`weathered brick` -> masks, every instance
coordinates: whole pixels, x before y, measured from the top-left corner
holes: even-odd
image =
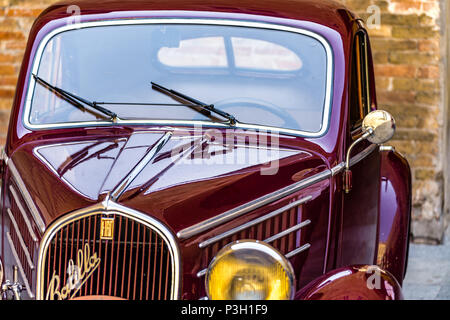
[[[393,140],[388,143],[394,146],[396,150],[402,154],[407,155],[409,159],[413,159],[413,158],[417,159],[421,155],[427,156],[434,160],[434,154],[439,152],[437,144],[427,143],[422,143],[415,140]]]
[[[420,40],[418,43],[418,47],[419,51],[430,52],[432,52],[437,53],[439,49],[439,42],[437,39],[433,39],[431,40]]]
[[[416,76],[417,68],[417,67],[410,65],[392,65],[386,64],[388,65],[375,65],[375,72],[376,76],[393,77],[403,77],[412,78]]]
[[[382,25],[378,28],[373,28],[368,30],[369,35],[372,37],[390,37],[392,34],[392,27],[387,25]]]
[[[0,77],[0,86],[16,86],[17,82],[17,77],[15,76],[2,76],[4,77]]]
[[[4,31],[3,32],[7,31],[11,31],[16,30],[19,28],[19,24],[17,20],[15,19],[10,18],[6,18],[1,21],[0,22],[0,31]]]
[[[394,51],[389,54],[389,62],[394,64],[398,64],[419,65],[417,66],[426,65],[431,65],[439,63],[439,56],[435,54],[424,53],[408,52],[398,52]]]
[[[422,130],[410,130],[398,129],[395,134],[395,139],[398,140],[414,140],[416,141],[429,143],[434,141],[437,139],[437,135],[435,133],[429,132]]]
[[[0,53],[0,64],[6,64],[4,63],[12,64],[21,62],[22,58],[22,55],[18,55],[4,54]]]
[[[412,9],[415,10],[420,10],[422,7],[422,3],[418,1],[411,0],[409,1],[393,1],[394,7],[397,13],[398,12],[407,12]]]
[[[436,174],[434,170],[428,169],[416,169],[415,172],[415,178],[419,180],[427,180],[434,179]]]
[[[1,65],[0,66],[0,76],[11,76],[16,74],[16,70],[15,69],[12,65],[8,64],[3,64]]]
[[[418,77],[421,78],[434,79],[438,79],[440,76],[440,70],[439,66],[423,66],[418,69]]]
[[[414,14],[402,15],[390,13],[385,13],[381,14],[381,22],[382,24],[395,25],[400,25],[407,26],[412,25],[416,25],[420,22],[419,16]]]
[[[422,79],[411,79],[397,78],[393,80],[393,86],[394,90],[407,91],[435,91],[440,89],[440,83],[438,80]]]
[[[377,77],[376,80],[376,86],[378,90],[383,90],[387,91],[391,89],[391,78],[385,77]]]
[[[380,104],[389,105],[397,105],[410,104],[415,102],[416,96],[414,92],[405,91],[397,92],[389,91],[385,91],[379,90],[377,95],[378,101]]]
[[[26,46],[26,41],[19,41],[14,40],[10,41],[5,41],[4,44],[6,50],[10,50],[23,52],[25,50]]]
[[[421,154],[426,154],[434,157],[435,153],[436,155],[438,151],[439,153],[439,149],[437,144],[425,143],[415,143],[415,153],[420,155]]]
[[[373,55],[373,59],[374,63],[379,64],[384,64],[388,63],[389,57],[389,56],[387,52],[374,52]]]
[[[345,3],[344,4],[356,12],[366,12],[367,9],[369,5],[367,2],[359,0],[345,0],[341,2]]]
[[[5,40],[25,40],[25,38],[22,32],[18,31],[0,31],[0,41]]]
[[[434,22],[433,18],[425,14],[421,14],[419,18],[419,24],[424,25],[431,26],[429,25],[434,26]]]
[[[14,96],[15,90],[13,89],[0,88],[0,99],[5,99],[12,98]]]
[[[12,106],[13,100],[12,98],[7,99],[3,98],[0,98],[0,109],[3,110],[10,110],[11,106]]]
[[[414,105],[415,104],[409,105],[399,104],[397,105],[383,106],[383,110],[384,109],[391,113],[394,117],[398,126],[402,128],[416,128],[420,129],[424,128],[428,128],[427,116],[430,112],[427,107],[422,107]]]
[[[3,124],[7,124],[9,121],[10,114],[10,110],[0,110],[0,125]]]
[[[438,91],[438,93],[434,92],[429,92],[423,91],[425,92],[418,92],[416,96],[416,101],[419,103],[423,104],[434,105],[439,104],[439,103],[441,99],[441,95]]]
[[[397,151],[403,155],[409,155],[415,153],[416,150],[414,141],[405,141],[393,140],[389,142],[396,150]]]
[[[433,27],[425,26],[427,27],[415,26],[393,26],[392,29],[392,36],[396,38],[411,39],[425,39],[435,37],[439,34],[438,33]]]
[[[375,52],[382,51],[389,51],[394,50],[398,51],[402,50],[413,50],[417,49],[417,41],[413,40],[396,39],[386,38],[388,39],[382,38],[375,38],[371,40],[371,44],[372,48]]]
[[[433,167],[434,165],[434,158],[432,155],[428,154],[421,154],[419,155],[411,156],[408,158],[410,166],[414,167],[416,169],[419,167]],[[427,180],[425,179],[420,179],[423,180]]]
[[[435,1],[422,1],[422,10],[425,12],[435,11],[439,11],[440,10],[440,6],[439,1],[433,0]]]
[[[38,7],[40,8],[31,8],[15,7],[11,7],[7,12],[7,16],[12,17],[36,17],[41,13],[44,8]]]

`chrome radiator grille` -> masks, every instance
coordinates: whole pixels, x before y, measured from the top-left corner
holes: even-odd
[[[162,300],[174,298],[173,286],[174,280],[174,272],[173,259],[170,246],[162,234],[155,229],[132,218],[117,213],[105,215],[101,213],[96,213],[66,223],[59,228],[47,242],[47,246],[42,255],[41,270],[41,282],[42,298],[46,299],[69,298],[79,298],[89,296],[101,296],[141,300]],[[105,235],[103,229],[105,220],[113,221],[113,228],[110,234]],[[65,285],[70,289],[63,292]],[[59,281],[55,281],[55,276],[59,277]],[[70,284],[77,283],[76,287]]]

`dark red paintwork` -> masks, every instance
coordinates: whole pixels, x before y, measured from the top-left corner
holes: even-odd
[[[330,1],[302,0],[245,1],[223,0],[216,1],[194,0],[189,1],[71,1],[50,6],[36,21],[31,30],[18,82],[10,123],[6,147],[7,156],[13,160],[42,216],[47,226],[64,214],[100,202],[141,158],[143,150],[151,146],[168,129],[148,126],[124,126],[77,128],[31,131],[25,128],[21,119],[31,66],[38,44],[48,32],[66,24],[71,15],[67,10],[68,5],[78,5],[81,9],[81,22],[109,19],[168,17],[186,17],[243,20],[281,24],[307,29],[322,35],[330,43],[334,57],[332,107],[329,130],[321,137],[312,139],[288,136],[280,136],[280,147],[290,150],[281,157],[278,175],[263,176],[258,173],[263,164],[247,167],[206,166],[200,170],[188,164],[175,168],[174,161],[163,155],[176,146],[170,144],[140,176],[120,200],[121,204],[151,215],[169,227],[173,233],[324,170],[329,169],[344,161],[345,152],[352,140],[348,129],[349,69],[353,35],[360,27],[353,15],[340,4]],[[377,151],[354,167],[354,189],[350,195],[344,195],[340,174],[197,236],[179,242],[182,258],[182,299],[198,299],[204,295],[204,282],[195,275],[209,263],[197,245],[201,241],[280,207],[301,196],[312,195],[314,199],[306,205],[302,215],[314,222],[303,236],[313,245],[307,255],[293,257],[291,261],[296,272],[298,290],[310,283],[308,293],[297,294],[301,298],[317,298],[313,287],[324,274],[336,268],[356,264],[375,264],[380,242],[386,243],[386,256],[393,255],[404,262],[406,258],[405,245],[407,234],[405,223],[409,218],[409,205],[404,205],[410,196],[404,177],[410,175],[405,161],[390,155],[382,155]],[[70,144],[78,141],[87,153],[79,162],[51,157],[56,154],[71,153]],[[2,237],[11,226],[5,210],[11,206],[10,195],[6,191],[3,198],[2,223]],[[8,246],[3,240],[2,257],[6,269],[11,269],[12,259]],[[81,177],[70,186],[61,179],[68,170]],[[146,135],[145,143],[140,142],[141,149],[128,149],[138,133]],[[388,262],[382,265],[392,272],[400,283],[405,274],[392,266]],[[373,108],[376,108],[373,68],[369,66]],[[391,181],[392,191],[380,191],[380,178]],[[2,191],[7,189],[11,182],[9,170],[6,166]],[[345,284],[361,285],[361,281],[356,275],[345,279]],[[190,143],[190,128],[184,128],[183,137]],[[395,222],[389,224],[384,212],[396,217]],[[103,148],[99,155],[88,151],[97,148],[100,143]],[[38,244],[32,244],[34,260],[37,256]],[[254,152],[243,147],[232,152]],[[102,154],[108,154],[108,159],[99,160]],[[379,204],[389,198],[393,201]],[[402,238],[400,245],[394,240]],[[34,287],[36,274],[31,281]],[[367,146],[363,144],[356,152]],[[205,152],[195,156],[204,157]]]
[[[296,299],[303,300],[399,300],[403,299],[401,288],[394,276],[388,272],[366,265],[354,265],[333,270],[313,281],[296,294]]]
[[[380,215],[378,237],[378,254],[377,263],[384,269],[388,271],[402,284],[404,275],[406,271],[409,244],[410,216],[403,213],[411,211],[411,176],[408,162],[398,153],[394,151],[385,151],[381,153],[381,174],[380,197]]]

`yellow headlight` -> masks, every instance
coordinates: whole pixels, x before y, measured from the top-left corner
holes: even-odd
[[[213,260],[210,265],[206,277],[206,288],[209,299],[216,300],[284,300],[291,299],[295,291],[295,280],[292,267],[287,259],[275,249],[269,245],[265,243],[252,240],[246,240],[236,242],[228,245],[221,250]]]

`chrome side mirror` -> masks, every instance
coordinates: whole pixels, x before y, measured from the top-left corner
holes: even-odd
[[[394,136],[396,126],[395,121],[391,114],[385,111],[381,110],[371,111],[363,120],[362,127],[364,133],[368,132],[372,129],[372,134],[367,137],[367,140],[375,144],[382,144],[390,140]]]
[[[350,168],[350,160],[351,152],[356,145],[362,141],[367,140],[372,143],[377,144],[382,144],[390,140],[393,136],[395,132],[395,121],[391,114],[383,110],[376,110],[371,112],[363,119],[362,128],[362,136],[360,137],[351,144],[347,151],[344,175],[344,181],[343,185],[345,193],[349,193],[352,186],[352,174]]]

